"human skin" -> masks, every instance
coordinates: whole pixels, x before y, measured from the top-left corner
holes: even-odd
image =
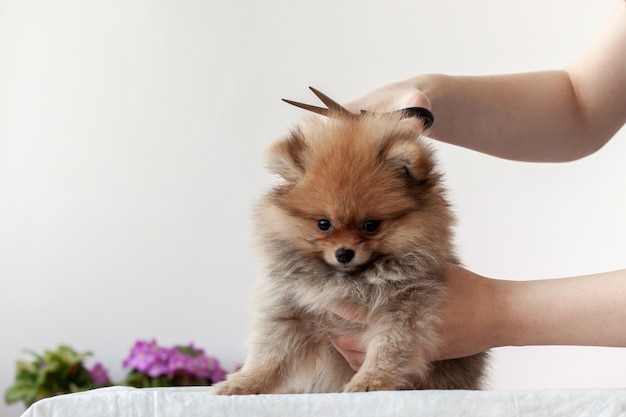
[[[529,161],[570,161],[589,155],[604,145],[626,123],[626,3],[620,5],[601,29],[573,60],[564,69],[530,73],[482,76],[453,76],[437,74],[421,75],[380,88],[346,105],[351,110],[393,110],[405,107],[418,106],[430,108],[435,115],[436,121],[428,136],[438,140],[507,159]]]
[[[456,265],[447,265],[449,296],[443,308],[444,313],[439,333],[441,338],[440,349],[433,353],[432,361],[469,356],[494,347],[534,345],[576,345],[626,347],[626,275],[626,270],[564,278],[514,281],[487,278]],[[366,347],[359,338],[352,335],[331,335],[331,340],[348,361],[353,369],[358,369],[364,359]],[[331,311],[348,319],[366,324],[366,313],[348,305],[334,305]]]
[[[506,159],[526,161],[561,162],[579,159],[600,149],[626,122],[626,2],[620,4],[602,28],[564,69],[540,72],[486,76],[453,76],[437,74],[421,75],[380,88],[345,105],[348,109],[386,111],[415,106],[431,108],[437,121],[427,135],[438,140]],[[449,265],[446,276],[449,299],[444,307],[440,333],[440,350],[433,353],[433,361],[471,355],[493,347],[533,345],[577,345],[626,347],[626,274],[626,270],[557,279],[529,279],[523,282],[488,278],[454,265]],[[333,343],[355,370],[361,365],[366,347],[357,335],[329,335]],[[336,305],[330,310],[344,318],[366,324],[364,312],[347,305]]]

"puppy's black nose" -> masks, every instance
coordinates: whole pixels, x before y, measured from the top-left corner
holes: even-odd
[[[338,248],[335,253],[336,260],[343,264],[347,264],[348,263],[354,258],[355,254],[354,250],[347,248]]]

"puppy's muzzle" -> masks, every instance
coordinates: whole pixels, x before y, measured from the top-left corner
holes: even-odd
[[[350,263],[354,257],[355,253],[353,249],[347,248],[342,247],[342,248],[337,249],[335,253],[335,257],[337,261],[344,265]]]

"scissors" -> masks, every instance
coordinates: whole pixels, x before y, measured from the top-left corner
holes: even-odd
[[[362,109],[359,115],[351,112],[323,93],[312,87],[308,87],[327,107],[327,108],[306,104],[286,99],[281,99],[284,101],[295,106],[312,112],[326,116],[341,115],[355,117],[368,113],[368,112]],[[423,119],[424,127],[426,129],[430,128],[434,122],[434,115],[430,110],[422,107],[410,107],[387,113],[385,114],[391,114],[400,113],[402,118],[414,117]]]

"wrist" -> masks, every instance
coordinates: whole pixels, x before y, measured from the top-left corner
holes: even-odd
[[[516,346],[520,346],[524,345],[523,307],[521,311],[519,306],[523,306],[523,301],[520,296],[519,291],[521,283],[516,281],[498,280],[492,280],[491,284],[492,290],[492,298],[493,302],[491,316],[491,329],[493,336],[493,347]]]

